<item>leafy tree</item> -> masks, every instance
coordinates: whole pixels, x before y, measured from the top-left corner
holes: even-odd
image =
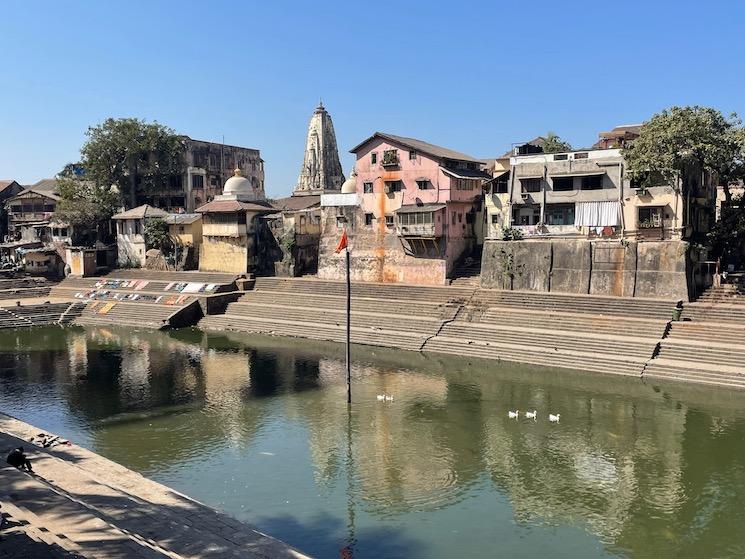
[[[553,132],[549,132],[544,139],[542,146],[544,153],[559,153],[572,151],[572,146],[567,142],[562,139],[556,134]]]
[[[716,109],[698,106],[679,107],[675,106],[654,115],[642,128],[639,137],[623,151],[629,171],[644,176],[650,173],[660,173],[669,182],[681,177],[687,169],[695,168],[715,173],[724,187],[727,202],[731,202],[730,183],[745,175],[745,133],[736,114],[726,117]]]
[[[136,205],[136,197],[138,188],[146,192],[166,188],[172,176],[182,174],[184,167],[184,146],[181,138],[171,129],[156,122],[149,123],[135,118],[109,119],[100,124],[89,128],[87,132],[88,138],[81,150],[81,164],[85,171],[88,179],[100,187],[116,186],[122,194],[125,207],[132,207]]]
[[[170,251],[172,247],[172,241],[170,237],[168,224],[162,219],[147,219],[144,226],[143,234],[147,248],[154,248],[166,253]]]
[[[723,206],[721,218],[707,234],[713,257],[722,257],[724,261],[728,263],[741,264],[745,253],[745,216],[743,195],[732,199],[733,207]]]
[[[54,215],[55,219],[68,224],[72,229],[72,244],[77,245],[91,246],[98,240],[107,241],[109,220],[119,207],[119,193],[115,188],[97,185],[78,172],[79,167],[69,163],[57,176],[58,192],[60,199],[57,204]]]

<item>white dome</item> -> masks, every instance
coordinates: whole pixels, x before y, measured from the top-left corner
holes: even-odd
[[[356,193],[356,173],[354,168],[349,178],[342,184],[341,189],[342,194]]]
[[[248,194],[252,193],[252,188],[251,183],[247,178],[243,177],[239,168],[235,168],[234,175],[225,182],[223,190],[223,194]]]

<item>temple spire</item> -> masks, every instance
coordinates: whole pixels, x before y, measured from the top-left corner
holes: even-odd
[[[344,180],[343,174],[339,158],[333,123],[320,98],[319,103],[311,117],[308,129],[303,165],[293,195],[318,194],[330,191],[339,191]]]

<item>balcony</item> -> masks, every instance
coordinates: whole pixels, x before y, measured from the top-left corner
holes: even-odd
[[[388,150],[383,152],[381,163],[382,166],[387,168],[390,167],[399,167],[400,162],[397,150]]]
[[[438,229],[434,223],[424,223],[420,224],[409,224],[405,225],[397,224],[397,235],[405,237],[409,236],[418,237],[436,237],[442,235],[436,230]]]

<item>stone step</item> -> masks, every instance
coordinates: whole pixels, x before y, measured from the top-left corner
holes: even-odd
[[[733,374],[721,373],[662,364],[655,364],[654,360],[646,369],[642,378],[649,379],[662,379],[711,385],[732,388],[745,389],[745,377]]]
[[[700,367],[704,367],[712,365],[722,365],[732,367],[740,367],[745,373],[745,351],[729,351],[721,350],[699,346],[692,346],[674,345],[668,342],[663,342],[660,349],[658,357],[662,359],[690,362]]]
[[[438,337],[428,341],[425,345],[424,352],[430,352],[446,353],[468,357],[502,360],[533,364],[549,367],[557,367],[639,377],[644,361],[621,361],[598,355],[588,354],[582,355],[559,352],[547,352],[534,348],[530,351],[526,352],[524,347],[494,344],[486,346],[459,340]]]

